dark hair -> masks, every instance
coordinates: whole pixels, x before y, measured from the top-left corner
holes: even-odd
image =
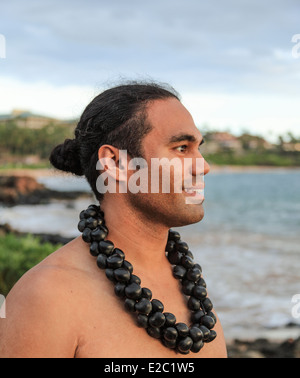
[[[143,137],[151,131],[152,127],[147,120],[146,107],[149,102],[155,100],[171,98],[179,99],[178,93],[170,86],[154,83],[134,83],[136,82],[122,85],[106,90],[93,99],[84,111],[75,130],[75,139],[68,139],[63,143],[54,148],[51,154],[50,159],[51,164],[56,168],[63,171],[72,173],[79,176],[85,176],[89,183],[97,199],[100,200],[104,197],[97,191],[96,184],[98,173],[96,169],[96,165],[98,160],[98,150],[103,144],[108,144],[123,150],[127,150],[128,154],[132,157],[143,157],[143,153],[141,145]]]

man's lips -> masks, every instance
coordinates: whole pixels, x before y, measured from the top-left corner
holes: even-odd
[[[186,195],[189,196],[204,196],[204,185],[200,185],[202,186],[192,187],[184,188],[183,190]]]

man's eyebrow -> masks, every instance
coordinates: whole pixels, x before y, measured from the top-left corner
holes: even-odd
[[[185,141],[193,142],[197,142],[197,140],[195,136],[191,134],[181,134],[173,136],[172,136],[169,141],[169,144]],[[199,146],[203,144],[204,143],[204,139],[202,139],[199,144]]]

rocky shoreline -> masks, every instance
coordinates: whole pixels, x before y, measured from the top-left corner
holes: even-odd
[[[291,358],[300,358],[300,337],[296,339],[288,339],[284,341],[273,341],[265,339],[247,340],[235,340],[227,344],[228,354],[229,358]]]
[[[65,200],[70,200],[89,195],[88,193],[77,191],[72,191],[64,192],[52,190],[37,182],[35,178],[28,176],[0,176],[0,204],[7,206],[11,206],[27,204],[27,205],[46,204],[50,203],[52,199]]]

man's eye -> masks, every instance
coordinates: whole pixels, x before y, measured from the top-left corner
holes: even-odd
[[[176,148],[176,150],[180,152],[185,152],[187,148],[187,145],[182,145]]]

